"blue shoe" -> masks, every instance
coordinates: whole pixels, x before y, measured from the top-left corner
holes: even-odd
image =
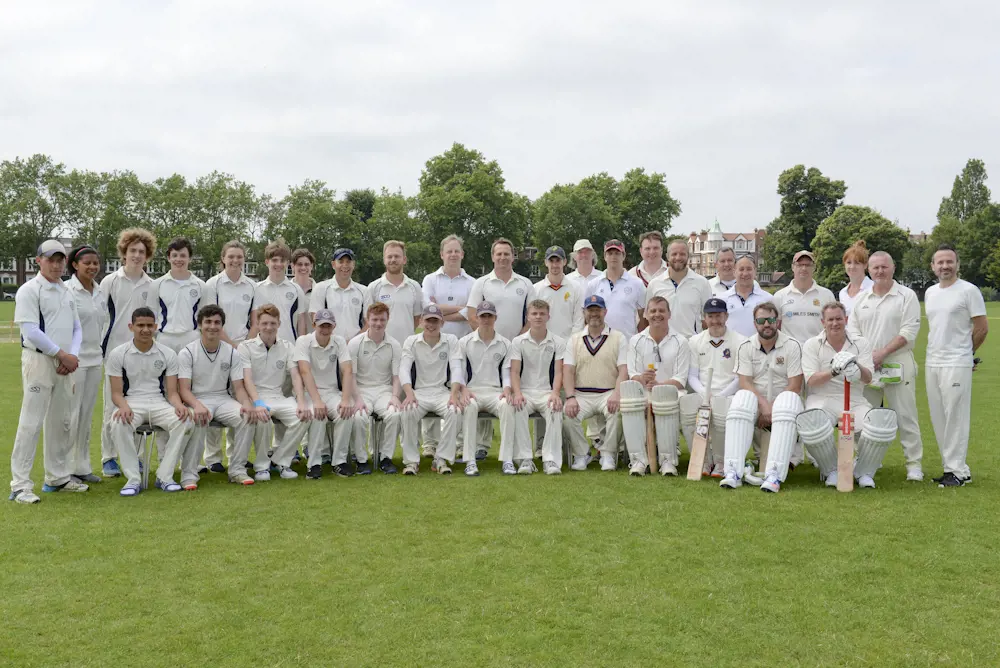
[[[61,485],[55,485],[43,484],[42,491],[46,493],[61,492],[85,492],[89,489],[88,485],[76,481],[71,478],[69,481]]]
[[[103,463],[102,470],[104,477],[118,477],[122,475],[122,472],[116,460],[117,459],[109,459]]]
[[[481,449],[476,451],[475,459],[478,461],[484,461],[487,457],[488,454],[486,450]]]
[[[127,497],[132,497],[137,495],[141,492],[141,488],[138,484],[128,483],[120,490],[120,496]]]
[[[294,456],[293,455],[292,463],[295,464],[299,463],[301,460],[301,456],[300,454],[297,450]],[[308,458],[308,451],[306,448],[306,455]]]
[[[272,473],[280,473],[281,468],[276,464],[272,462],[270,464],[269,471]]]
[[[178,492],[182,490],[182,486],[174,482],[164,483],[159,480],[156,480],[155,487],[166,492]]]

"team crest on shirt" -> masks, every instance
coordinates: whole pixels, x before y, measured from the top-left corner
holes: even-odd
[[[564,301],[569,301],[570,297],[570,293],[568,292],[567,291],[564,295]]]
[[[818,298],[813,300],[813,305],[817,307],[820,306],[820,301]]]
[[[154,363],[154,367],[158,370],[163,368],[165,363],[161,360],[156,360]]]
[[[784,365],[785,361],[784,357],[782,356],[777,356],[775,360],[775,364],[778,365]]]
[[[385,303],[390,301],[391,297],[390,295],[386,294],[384,295],[380,295],[379,297],[379,301]]]
[[[495,361],[499,361],[501,360],[503,356],[499,353],[495,353],[494,356]]]
[[[356,305],[355,306],[360,304],[360,302],[359,298],[355,297],[351,300],[352,305]]]
[[[554,346],[546,345],[543,349],[544,354],[545,353],[554,353]]]
[[[148,299],[148,291],[144,291],[142,294],[142,300],[145,301]]]
[[[199,292],[196,288],[192,288],[189,293],[190,297],[194,298],[198,296]]]
[[[332,352],[329,356],[329,362],[333,363],[336,362],[337,358],[337,354]]]
[[[228,362],[224,362],[219,366],[221,366],[221,370],[224,372],[228,372],[231,368],[231,364]]]
[[[289,291],[285,293],[285,295],[286,299],[290,301],[294,298],[294,293],[293,291]]]
[[[285,368],[285,362],[282,360],[278,360],[276,363],[276,368],[280,370]]]
[[[243,301],[246,302],[250,302],[252,298],[250,294],[244,294],[243,297]]]
[[[452,296],[448,296],[447,300],[449,301],[453,301],[454,297]]]
[[[441,360],[445,360],[448,358],[448,354],[446,351],[442,351],[439,355],[439,359]]]
[[[724,359],[730,359],[731,357],[731,352],[729,348],[727,348],[722,351],[722,355]]]
[[[624,293],[626,294],[630,294],[632,292],[632,288],[630,287],[625,287],[624,289]]]
[[[518,296],[522,296],[526,293],[525,292],[523,288],[519,288],[515,291]]]

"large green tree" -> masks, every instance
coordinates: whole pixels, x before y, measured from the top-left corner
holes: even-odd
[[[537,248],[544,249],[552,245],[564,246],[568,253],[576,239],[589,238],[596,248],[619,233],[616,219],[612,209],[596,190],[582,186],[583,185],[557,185],[534,201],[533,220],[534,242]]]
[[[63,209],[60,205],[60,189],[65,170],[64,165],[53,161],[49,156],[37,154],[26,159],[18,158],[0,163],[0,242],[6,253],[18,259],[19,273],[23,276],[23,259],[34,256],[41,241],[69,230],[69,225]]]
[[[336,192],[321,181],[307,180],[302,185],[290,187],[288,193],[269,213],[269,219],[264,235],[266,240],[281,238],[293,249],[300,247],[309,248],[317,258],[317,265],[314,271],[314,276],[318,281],[331,275],[330,259],[335,248],[344,245],[350,245],[349,238],[354,234],[358,219],[352,212],[350,205],[336,198]]]
[[[842,257],[845,250],[858,240],[864,240],[870,251],[880,250],[889,253],[893,258],[899,273],[903,270],[904,257],[910,245],[908,232],[873,209],[862,206],[846,205],[840,207],[819,225],[812,241],[812,250],[816,257],[817,269],[815,277],[818,283],[836,292],[848,282],[842,264]]]
[[[985,164],[981,159],[969,159],[961,173],[955,177],[950,195],[943,198],[939,207],[938,216],[939,221],[945,218],[952,218],[964,223],[972,219],[974,215],[989,206],[991,194],[989,189],[986,185],[987,175]]]
[[[991,281],[991,267],[996,259],[995,248],[997,240],[1000,236],[1000,207],[990,202],[990,191],[986,185],[987,175],[984,163],[980,160],[970,158],[960,175],[955,178],[950,195],[942,199],[938,214],[938,221],[931,235],[926,251],[925,262],[929,263],[935,249],[942,244],[950,244],[958,250],[961,262],[960,273],[963,278],[978,285],[983,285]]]
[[[830,217],[843,202],[847,188],[844,181],[830,179],[815,167],[807,168],[801,164],[786,170],[779,176],[777,192],[781,197],[779,215],[768,225],[762,249],[762,265],[770,271],[788,271],[795,251],[810,248],[820,223]]]

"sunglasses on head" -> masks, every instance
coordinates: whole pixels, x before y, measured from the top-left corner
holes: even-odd
[[[774,317],[756,317],[755,320],[756,324],[760,325],[769,324],[775,324],[778,318]]]

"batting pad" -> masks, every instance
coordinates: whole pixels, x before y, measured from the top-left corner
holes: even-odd
[[[646,433],[646,411],[647,401],[645,389],[639,382],[630,380],[621,382],[620,389],[620,408],[622,420],[622,425],[627,449],[633,458],[647,465],[645,445]]]
[[[724,455],[727,471],[731,468],[741,472],[746,455],[752,443],[753,436],[758,407],[758,401],[755,394],[747,390],[740,390],[732,398],[726,419]]]
[[[874,477],[881,464],[887,450],[895,439],[897,432],[897,415],[893,409],[876,408],[869,410],[862,427],[858,445],[858,457],[854,469],[856,478],[866,475]]]
[[[680,406],[680,423],[688,449],[690,450],[694,434],[697,418],[698,410],[703,402],[703,398],[700,394],[694,393],[682,395],[679,400]]]
[[[671,385],[659,385],[652,388],[651,401],[653,410],[659,463],[667,461],[676,466],[679,460],[678,453],[679,428],[680,420],[680,402],[677,388]]]
[[[780,481],[784,482],[788,473],[790,457],[798,438],[796,424],[796,418],[803,410],[803,406],[800,396],[795,393],[786,391],[779,394],[772,404],[772,421],[770,445],[768,452],[768,457],[764,467],[766,473],[775,473]]]
[[[837,469],[837,453],[836,440],[832,421],[824,409],[813,409],[801,412],[796,419],[799,435],[803,443],[815,460],[821,475],[824,479]],[[772,436],[771,449],[775,447],[775,435],[772,429]]]

